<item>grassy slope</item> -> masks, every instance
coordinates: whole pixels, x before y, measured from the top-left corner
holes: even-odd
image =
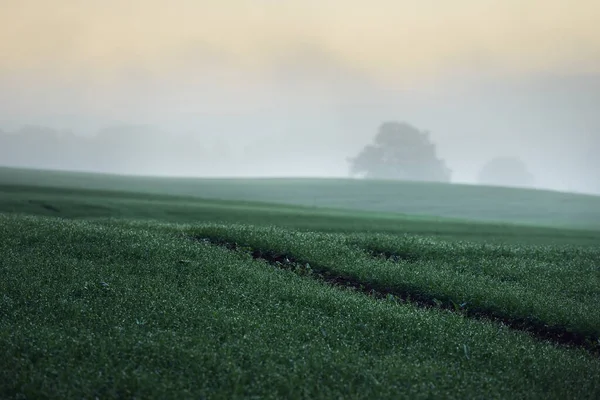
[[[72,221],[0,214],[0,288],[0,398],[98,398],[402,398],[597,398],[600,394],[600,360],[581,350],[564,349],[532,339],[527,335],[439,310],[423,310],[407,305],[370,299],[361,294],[339,290],[218,247],[197,243],[178,236],[186,227],[145,223]]]
[[[172,222],[205,222],[246,224],[268,226],[274,225],[299,230],[334,232],[374,232],[394,234],[410,233],[440,237],[453,241],[462,240],[485,242],[544,244],[571,244],[595,246],[600,242],[600,231],[521,226],[509,224],[476,223],[458,220],[345,210],[334,210],[295,206],[246,202],[219,201],[194,198],[137,193],[6,185],[0,185],[0,212],[4,212],[81,219],[100,218],[141,219]]]
[[[502,188],[436,184],[319,179],[186,179],[131,177],[108,175],[59,172],[43,172],[31,170],[0,168],[0,184],[40,185],[58,187],[129,191],[157,194],[166,194],[217,199],[256,201],[312,206],[425,215],[476,220],[511,222],[562,227],[600,229],[600,197],[553,192]]]
[[[548,331],[560,335],[574,333],[583,341],[587,340],[597,348],[600,343],[600,278],[598,271],[600,252],[597,248],[583,249],[579,247],[502,245],[463,243],[449,243],[435,239],[406,236],[374,234],[320,234],[309,232],[296,232],[273,228],[263,228],[227,225],[223,226],[207,226],[191,229],[194,237],[211,240],[217,243],[228,243],[255,251],[300,260],[300,265],[307,263],[317,270],[331,276],[343,277],[347,281],[360,283],[379,292],[393,294],[402,298],[410,297],[414,300],[450,307],[462,304],[461,311],[469,315],[483,314],[509,322],[518,322],[527,329]],[[383,252],[392,255],[392,260],[378,256]]]
[[[468,301],[489,309],[504,308],[510,317],[528,316],[595,335],[600,319],[594,306],[598,301],[599,232],[466,222],[435,218],[242,202],[227,202],[161,194],[121,192],[43,187],[39,174],[34,186],[0,185],[0,275],[9,279],[0,280],[0,382],[0,397],[16,397],[18,392],[33,397],[150,397],[197,398],[209,394],[224,397],[240,396],[397,398],[401,394],[413,397],[492,397],[597,398],[600,394],[600,360],[582,350],[557,347],[505,328],[436,309],[425,310],[392,301],[377,301],[272,267],[245,254],[189,240],[188,235],[219,236],[271,250],[290,253],[336,273],[350,275],[363,282],[403,290],[407,288],[445,300]],[[372,258],[364,249],[409,254],[417,260],[396,262]],[[77,179],[64,183],[71,188],[81,184]],[[263,225],[260,229],[232,224]],[[296,231],[318,231],[335,233],[301,233]]]

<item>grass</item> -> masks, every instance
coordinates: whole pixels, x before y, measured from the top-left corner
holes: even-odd
[[[409,233],[437,237],[453,241],[469,240],[486,243],[569,244],[596,246],[600,240],[600,230],[547,228],[506,223],[488,223],[455,219],[350,210],[331,209],[241,201],[221,201],[212,199],[127,192],[56,188],[39,186],[0,185],[0,212],[82,219],[108,218],[186,223],[191,222],[210,222],[226,224],[243,224],[259,226],[278,226],[296,230],[307,231],[358,233],[362,232],[400,234]]]
[[[566,229],[577,228],[600,230],[600,196],[582,195],[547,191],[426,183],[367,181],[343,179],[211,179],[136,177],[66,172],[54,172],[7,168],[0,168],[0,184],[55,187],[144,193],[157,195],[190,196],[200,198],[239,201],[270,202],[281,204],[368,211],[383,213],[394,213],[464,219],[478,221],[552,226]]]
[[[600,358],[597,353],[600,328],[600,259],[599,230],[532,226],[348,209],[332,209],[280,203],[268,204],[248,200],[220,201],[188,193],[171,194],[160,189],[134,191],[137,177],[126,190],[117,185],[96,191],[69,174],[60,175],[65,187],[51,183],[54,175],[37,172],[38,182],[0,183],[0,319],[0,398],[501,398],[598,398],[600,394]]]
[[[344,235],[293,232],[280,229],[237,226],[207,226],[194,229],[192,235],[201,239],[206,238],[216,243],[233,244],[235,248],[246,248],[253,251],[299,260],[326,275],[364,286],[372,290],[425,304],[454,308],[462,304],[459,311],[467,315],[477,315],[501,320],[508,324],[559,340],[571,340],[600,351],[600,299],[599,250],[558,246],[528,246],[486,245],[467,243],[447,243],[435,239],[366,234]]]
[[[2,385],[0,398],[79,398],[83,397],[116,398],[254,398],[396,398],[404,396],[418,398],[513,398],[526,397],[563,398],[596,398],[599,392],[600,361],[582,350],[560,348],[495,324],[475,321],[457,314],[438,310],[423,310],[409,304],[373,300],[358,293],[343,291],[221,248],[181,239],[178,235],[185,227],[138,223],[70,221],[36,217],[2,216],[0,226],[1,273],[7,278],[0,283],[3,296],[0,330]]]

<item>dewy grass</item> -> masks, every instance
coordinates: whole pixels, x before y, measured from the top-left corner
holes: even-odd
[[[497,319],[513,327],[530,331],[540,337],[563,343],[583,346],[594,351],[599,350],[600,316],[597,306],[600,300],[600,282],[598,274],[598,261],[600,257],[598,250],[573,248],[524,248],[517,246],[484,246],[473,244],[445,242],[411,237],[401,238],[367,235],[332,235],[292,232],[279,229],[262,229],[246,227],[223,227],[213,226],[193,230],[193,235],[233,243],[256,250],[285,254],[316,266],[322,271],[355,286],[361,284],[366,288],[423,304],[449,308],[467,315]],[[377,246],[382,250],[383,258],[373,257]],[[395,248],[397,253],[390,253],[389,248]]]
[[[0,215],[0,382],[0,398],[451,398],[597,398],[600,394],[600,360],[581,350],[556,347],[491,323],[471,320],[458,314],[381,301],[338,289],[259,262],[243,254],[180,238],[191,227],[150,223],[68,221],[51,218]],[[279,230],[196,226],[196,232],[237,236],[241,239],[295,247],[304,254],[349,264],[360,258],[358,250],[347,253],[346,236],[293,235]]]
[[[592,340],[598,332],[600,232],[592,230],[545,228],[364,211],[369,198],[386,197],[388,207],[413,205],[421,210],[440,210],[439,196],[431,196],[429,206],[409,200],[442,187],[369,182],[369,196],[356,197],[356,182],[290,180],[248,181],[175,180],[56,173],[0,171],[0,310],[0,398],[496,398],[600,398],[600,359],[583,348],[559,346],[491,321],[469,318],[479,313],[501,315],[525,328],[534,324]],[[265,188],[287,195],[279,201],[302,204],[326,183],[337,197],[329,203],[356,206],[362,211],[254,203],[247,200],[270,197]],[[596,198],[564,195],[565,199],[588,202],[574,208],[587,225],[593,225]],[[443,207],[465,208],[465,188],[446,187],[459,197],[444,197]],[[190,240],[189,235],[222,240],[241,252]],[[527,204],[510,204],[513,220],[528,221]],[[220,192],[233,201],[199,199],[195,196],[214,197]],[[535,192],[548,205],[559,198]],[[377,290],[372,297],[357,293],[361,288]],[[492,217],[482,209],[473,211],[475,217]],[[390,293],[409,293],[402,302]],[[322,274],[325,282],[302,276]],[[277,269],[259,259],[281,263]],[[342,284],[356,290],[340,290]]]

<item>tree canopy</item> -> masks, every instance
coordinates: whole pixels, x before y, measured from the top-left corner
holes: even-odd
[[[516,157],[498,157],[487,162],[482,168],[479,175],[479,183],[487,185],[508,186],[528,187],[534,184],[534,178],[523,161]]]
[[[368,179],[386,179],[420,181],[450,182],[451,172],[446,166],[445,162],[437,157],[435,145],[430,141],[428,132],[422,131],[404,122],[384,122],[380,127],[372,143],[365,146],[356,157],[348,159],[350,166],[350,175],[355,176],[362,176]]]

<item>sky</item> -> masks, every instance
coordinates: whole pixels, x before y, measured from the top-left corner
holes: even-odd
[[[600,1],[578,0],[576,4],[565,0],[419,0],[211,0],[103,0],[0,0],[0,130],[33,122],[88,134],[114,123],[150,124],[163,130],[165,135],[180,133],[197,135],[212,146],[225,143],[229,149],[219,170],[205,174],[247,175],[342,176],[348,172],[345,160],[370,141],[381,121],[403,120],[430,131],[439,152],[453,170],[455,182],[474,182],[481,165],[494,156],[519,156],[529,165],[540,187],[584,192],[597,175],[589,148],[599,145],[600,119],[596,114],[600,101]],[[268,152],[271,157],[241,162],[242,154]]]

